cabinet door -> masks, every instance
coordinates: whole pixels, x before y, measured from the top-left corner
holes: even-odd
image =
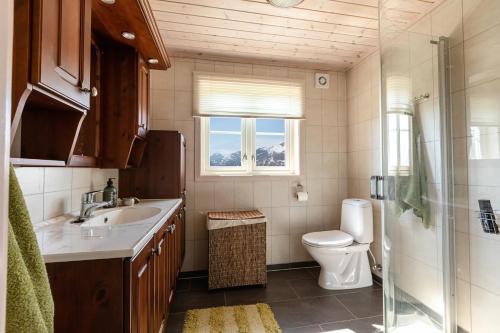
[[[50,92],[63,97],[87,109],[90,107],[90,57],[91,35],[91,0],[34,0],[32,64],[32,82]]]
[[[132,306],[131,323],[131,332],[136,333],[148,333],[153,331],[154,297],[154,265],[153,250],[154,240],[152,239],[136,257],[131,264],[131,290],[132,288],[131,297]]]
[[[155,299],[155,327],[154,332],[161,332],[166,323],[167,309],[167,267],[168,262],[167,257],[168,253],[166,248],[167,244],[167,226],[166,225],[156,234],[155,239],[155,289],[154,293]]]
[[[148,128],[149,96],[149,70],[147,65],[140,55],[138,55],[138,106],[137,121],[138,129],[137,134],[140,136],[145,137]]]

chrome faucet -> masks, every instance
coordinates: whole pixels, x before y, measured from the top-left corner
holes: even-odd
[[[80,212],[79,221],[83,221],[91,217],[92,217],[93,213],[96,209],[101,208],[110,204],[111,202],[102,201],[100,202],[96,202],[95,199],[96,194],[104,192],[102,191],[92,191],[90,192],[84,193],[82,194],[81,203],[81,208]]]

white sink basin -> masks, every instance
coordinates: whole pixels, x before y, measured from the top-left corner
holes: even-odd
[[[142,207],[125,207],[116,209],[108,210],[104,210],[96,212],[94,216],[86,221],[80,226],[98,226],[115,225],[128,224],[140,222],[146,220],[155,216],[161,212],[161,208],[144,206]]]

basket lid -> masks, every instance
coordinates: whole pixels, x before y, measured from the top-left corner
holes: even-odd
[[[209,212],[207,213],[207,217],[212,220],[233,220],[254,219],[265,218],[265,214],[264,216],[259,210],[251,210],[249,211],[236,211],[214,212]]]

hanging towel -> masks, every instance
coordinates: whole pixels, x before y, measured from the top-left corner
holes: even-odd
[[[431,219],[430,216],[430,208],[428,196],[427,182],[427,178],[425,166],[425,160],[422,145],[422,138],[419,125],[415,115],[412,118],[412,157],[411,174],[408,176],[396,176],[395,178],[397,192],[396,193],[396,202],[400,215],[411,209],[416,216],[419,217],[426,228],[430,226]]]
[[[53,331],[54,306],[47,273],[25,203],[24,198],[19,186],[13,167],[11,165],[10,170],[9,195],[8,257],[6,333],[49,333]]]

